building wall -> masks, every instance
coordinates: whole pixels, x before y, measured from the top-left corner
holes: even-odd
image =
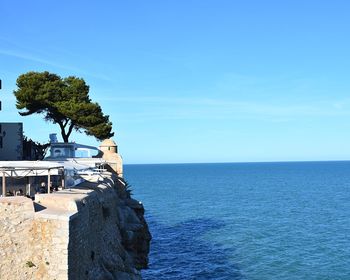
[[[0,160],[22,160],[23,156],[23,123],[0,123]]]

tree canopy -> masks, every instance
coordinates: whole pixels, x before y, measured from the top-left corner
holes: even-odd
[[[16,107],[20,110],[19,115],[26,116],[33,114],[43,114],[45,120],[58,124],[61,130],[61,134],[64,142],[68,142],[70,136],[73,130],[82,131],[101,140],[112,137],[114,134],[112,131],[112,124],[109,120],[109,116],[103,114],[102,110],[99,104],[91,101],[89,94],[89,87],[82,78],[71,76],[64,78],[46,71],[44,72],[30,72],[20,75],[17,80],[17,85],[18,89],[14,91],[17,100]]]

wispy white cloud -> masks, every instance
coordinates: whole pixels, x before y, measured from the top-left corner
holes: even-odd
[[[99,99],[109,104],[123,104],[132,111],[134,106],[142,112],[142,116],[135,114],[130,114],[130,119],[140,120],[144,118],[155,119],[199,119],[253,119],[266,120],[272,122],[286,122],[299,119],[346,116],[350,116],[350,99],[333,98],[326,94],[322,95],[323,89],[311,79],[305,78],[280,76],[271,78],[250,76],[237,73],[226,73],[212,82],[202,93],[197,91],[182,92],[178,94],[170,89],[161,94],[146,96],[139,92],[124,93],[120,96],[105,95]]]
[[[0,41],[7,44],[5,45],[9,46],[5,48],[0,48],[0,55],[8,56],[29,61],[54,67],[66,70],[95,78],[107,81],[113,81],[110,77],[102,74],[89,72],[90,71],[83,70],[77,67],[73,67],[70,65],[61,63],[54,59],[49,59],[44,57],[52,56],[50,57],[57,56],[68,56],[72,57],[73,54],[62,53],[62,51],[55,49],[51,49],[46,46],[46,51],[40,50],[39,48],[34,50],[29,48],[23,48],[23,46],[20,46],[14,42],[5,38],[0,37]]]
[[[225,99],[184,97],[178,98],[149,96],[151,97],[115,97],[105,98],[109,103],[124,104],[129,108],[127,115],[129,120],[141,120],[172,119],[256,119],[267,120],[277,122],[284,122],[302,118],[315,117],[325,117],[350,116],[350,101],[320,101],[306,104],[300,103],[288,104],[246,101],[236,101]],[[138,111],[142,107],[141,112],[134,112],[132,107],[136,107]]]
[[[63,66],[52,62],[47,60],[36,57],[30,54],[17,51],[11,50],[0,49],[0,54],[8,56],[10,56],[18,58],[32,61],[49,65],[61,68],[65,68],[65,69],[67,68]]]

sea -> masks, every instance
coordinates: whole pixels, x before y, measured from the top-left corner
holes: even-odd
[[[234,163],[126,165],[124,174],[130,184],[134,198],[142,201],[146,210],[146,216],[153,238],[151,246],[149,269],[141,271],[144,280],[223,279],[235,280],[310,279],[350,279],[350,161],[332,161],[325,162]]]

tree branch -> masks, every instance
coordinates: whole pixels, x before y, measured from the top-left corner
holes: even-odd
[[[69,121],[70,120],[66,119],[63,125],[63,126],[65,129],[67,125]]]

